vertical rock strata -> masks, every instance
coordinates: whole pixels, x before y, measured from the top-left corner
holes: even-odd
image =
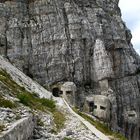
[[[50,85],[64,81],[73,81],[79,89],[78,94],[82,102],[82,97],[91,96],[94,94],[105,96],[109,99],[111,104],[110,119],[109,123],[112,129],[121,131],[131,140],[140,140],[140,58],[133,48],[131,41],[131,33],[121,18],[121,13],[118,4],[119,0],[1,0],[0,5],[0,54],[5,56],[15,65],[30,77],[33,78],[43,85]]]

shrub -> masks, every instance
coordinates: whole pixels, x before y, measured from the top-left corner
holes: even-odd
[[[64,136],[63,140],[73,140],[71,138],[65,137]]]
[[[65,118],[64,114],[58,111],[54,111],[53,113],[54,121],[55,125],[56,124],[57,131],[59,131],[64,125],[66,119]]]
[[[17,97],[20,101],[21,103],[34,109],[39,109],[37,110],[45,111],[46,109],[53,110],[55,109],[55,102],[52,100],[47,99],[43,98],[42,99],[33,94],[32,94],[28,92],[25,92],[18,94]]]
[[[32,106],[36,105],[35,101],[36,103],[36,98],[35,100],[36,96],[35,98],[31,93],[23,92],[25,93],[21,93],[17,95],[17,98],[21,101],[19,102],[27,106],[34,107]]]
[[[39,99],[39,101],[42,105],[50,108],[53,109],[56,107],[55,104],[56,103],[52,100],[47,99],[43,98],[41,99]]]
[[[16,106],[17,105],[13,102],[9,100],[7,100],[2,97],[0,97],[0,107],[9,108],[15,108]]]

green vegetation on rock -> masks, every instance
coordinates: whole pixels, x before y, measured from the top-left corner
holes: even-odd
[[[24,89],[26,88],[22,87],[19,85],[14,81],[13,80],[9,74],[4,70],[0,70],[0,81],[5,84],[6,87],[12,92],[13,96],[14,96],[19,99],[20,103],[24,104],[24,105],[28,106],[33,109],[37,109],[43,111],[48,110],[46,109],[50,110],[54,110],[55,108],[55,102],[52,100],[47,99],[43,98],[42,99],[37,96],[37,95],[26,90]],[[7,105],[9,102],[9,107],[10,105],[13,107],[14,107],[14,103],[13,105],[10,101],[5,100],[3,101],[6,105],[6,101],[7,101]]]
[[[27,106],[28,106],[33,109],[37,109],[43,111],[50,110],[54,110],[55,108],[55,102],[52,100],[47,99],[43,98],[42,99],[33,94],[32,94],[28,92],[29,93],[25,92],[23,92],[19,94],[18,93],[17,97],[20,101],[21,103]]]
[[[16,106],[17,105],[13,102],[9,100],[7,100],[0,96],[0,107],[9,108],[15,108]]]
[[[57,131],[59,131],[64,125],[66,119],[65,118],[64,114],[58,111],[55,111],[53,112],[54,122],[56,126]]]
[[[25,90],[23,87],[19,86],[16,82],[12,80],[11,76],[4,70],[0,70],[0,80],[12,93],[14,95],[18,93],[22,90],[22,91]]]
[[[63,140],[72,140],[72,138],[64,137]]]
[[[26,106],[30,107],[31,109],[38,110],[45,112],[50,111],[52,113],[54,120],[54,122],[56,126],[55,131],[58,132],[64,125],[65,121],[65,117],[63,113],[59,112],[56,108],[55,102],[52,100],[44,98],[40,98],[34,93],[28,92],[30,91],[25,90],[25,88],[17,84],[5,70],[0,70],[0,81],[9,89],[13,96],[19,99],[19,102]],[[0,98],[0,106],[12,108],[15,107],[15,104],[8,100],[5,100]],[[41,121],[41,120],[37,122],[39,125],[43,125]]]

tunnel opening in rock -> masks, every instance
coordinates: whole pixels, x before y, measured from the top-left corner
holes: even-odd
[[[23,72],[28,76],[33,79],[33,76],[31,72],[30,71],[29,67],[23,66]]]
[[[103,110],[107,109],[103,106],[100,106],[101,111],[102,110]]]
[[[135,117],[135,114],[130,114],[127,116],[131,117]]]
[[[72,93],[72,91],[66,91],[67,96],[68,95],[71,95]]]
[[[97,105],[94,105],[94,109],[97,109]]]
[[[89,112],[93,112],[94,108],[94,102],[89,102]]]
[[[61,92],[59,88],[53,88],[52,91],[53,96],[58,97],[60,97],[62,93],[62,90]]]

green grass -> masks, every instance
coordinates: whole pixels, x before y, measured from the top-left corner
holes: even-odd
[[[9,100],[7,100],[0,96],[0,107],[8,108],[12,108],[11,109],[16,107],[16,104],[13,102]]]
[[[25,90],[25,88],[17,84],[5,70],[0,70],[0,81],[4,83],[7,88],[12,92],[13,96],[17,97],[20,101],[20,103],[24,104],[24,105],[28,106],[33,109],[37,109],[43,111],[48,110],[46,109],[50,110],[54,110],[55,108],[55,102],[52,100],[46,99],[44,98],[40,99],[36,94],[32,93],[28,92],[30,91]]]
[[[66,120],[64,114],[58,111],[51,112],[53,113],[54,121],[55,125],[56,123],[56,128],[58,132],[61,128],[63,128],[65,121]]]
[[[23,92],[19,94],[18,93],[17,98],[21,101],[19,102],[25,105],[25,106],[29,106],[31,108],[37,110],[35,109],[43,111],[50,110],[48,111],[52,110],[55,110],[55,102],[52,100],[47,99],[43,98],[42,99],[37,97],[36,96],[36,95],[30,93],[24,92]]]
[[[0,81],[5,84],[5,87],[6,85],[9,90],[10,88],[10,91],[14,94],[15,94],[22,90],[23,92],[24,88],[20,86],[16,83],[16,82],[12,80],[11,76],[4,70],[0,70]]]
[[[106,135],[108,135],[112,137],[111,139],[114,140],[117,138],[117,139],[122,140],[128,140],[120,133],[111,131],[109,127],[105,124],[100,122],[100,121],[95,120],[91,117],[85,114],[74,108],[73,109],[74,111],[81,116],[86,120],[96,127],[96,128]]]
[[[63,114],[60,112],[56,110],[55,102],[52,100],[37,97],[37,95],[33,93],[31,93],[27,91],[26,91],[24,87],[22,87],[16,83],[16,82],[12,80],[11,76],[4,70],[0,70],[0,81],[3,82],[12,93],[13,95],[14,96],[18,98],[20,103],[24,104],[26,106],[30,107],[31,109],[40,110],[45,112],[48,111],[52,112],[54,118],[54,122],[56,125],[57,132],[58,131],[63,127],[65,122],[65,118],[64,114]],[[14,103],[13,105],[9,100],[9,102],[7,101],[2,101],[6,103],[3,104],[2,102],[2,104],[11,108],[12,107],[14,107]],[[38,123],[41,125],[42,125],[42,123]]]
[[[45,112],[49,111],[53,114],[54,120],[55,125],[56,123],[56,128],[58,132],[62,127],[63,127],[65,122],[65,118],[64,114],[56,110],[55,102],[52,100],[47,99],[43,98],[39,98],[37,95],[26,90],[24,89],[26,88],[22,87],[16,83],[16,82],[12,80],[11,76],[4,70],[0,70],[0,81],[4,83],[9,90],[11,91],[13,96],[19,99],[19,102],[26,106],[30,107],[31,109],[40,110]],[[9,106],[13,107],[15,106],[9,103],[10,104],[6,106]],[[6,104],[8,104],[7,102]]]
[[[72,138],[64,137],[63,140],[72,140]]]
[[[112,134],[114,138],[110,138],[112,139],[110,140],[117,140],[115,138],[117,138],[119,140],[126,140],[128,139],[124,137],[121,133],[117,132],[113,132],[113,134]]]
[[[39,101],[42,105],[47,107],[51,109],[55,109],[56,105],[55,107],[55,102],[52,100],[50,100],[45,98],[41,98],[40,100],[39,98]]]
[[[52,112],[53,116],[53,121],[55,125],[56,126],[52,126],[54,127],[50,130],[50,134],[51,133],[57,134],[64,126],[66,119],[64,115],[64,114],[57,110],[56,110]]]

